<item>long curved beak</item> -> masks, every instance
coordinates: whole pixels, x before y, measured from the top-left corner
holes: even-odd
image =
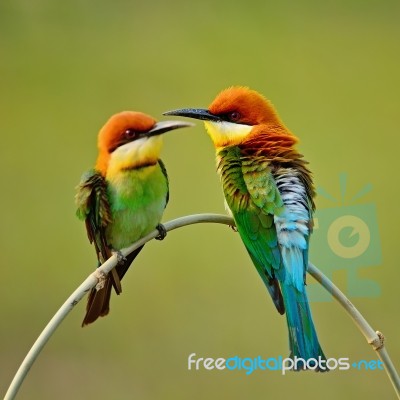
[[[190,127],[194,126],[194,124],[189,122],[175,121],[161,121],[156,123],[152,129],[144,133],[143,132],[143,136],[149,137],[159,135],[169,131],[181,128]]]
[[[221,122],[222,120],[220,117],[211,113],[206,109],[185,108],[187,109],[180,109],[164,112],[163,115],[170,115],[179,116],[197,119],[202,120],[218,122]]]

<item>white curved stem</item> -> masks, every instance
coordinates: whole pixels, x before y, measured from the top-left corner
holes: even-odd
[[[21,364],[9,387],[3,400],[13,400],[30,369],[43,348],[57,328],[68,314],[74,307],[98,282],[99,271],[106,274],[117,265],[117,257],[114,255],[98,268],[77,288],[56,313],[39,336]],[[397,394],[400,399],[400,380],[395,368],[383,344],[383,337],[373,330],[362,315],[335,285],[320,271],[312,264],[309,262],[308,271],[324,288],[326,288],[345,309],[368,341],[373,347],[384,364],[386,371],[394,387]],[[219,223],[234,226],[234,222],[232,218],[224,215],[214,214],[196,214],[175,219],[164,224],[166,231],[170,231],[188,225],[200,223]],[[160,234],[155,230],[129,247],[121,250],[122,254],[126,256]]]
[[[377,354],[383,363],[390,380],[398,397],[400,400],[400,378],[394,366],[384,345],[384,337],[382,333],[373,329],[363,316],[353,304],[340,290],[335,284],[331,281],[316,267],[312,263],[308,263],[308,272],[333,296],[346,311],[361,332]]]

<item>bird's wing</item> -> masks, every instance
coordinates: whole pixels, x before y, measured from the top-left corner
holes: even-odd
[[[274,213],[280,211],[283,204],[267,163],[264,159],[261,163],[253,160],[240,159],[236,156],[234,162],[224,163],[229,154],[227,153],[221,158],[219,167],[222,173],[225,196],[229,207],[235,220],[238,230],[250,256],[258,272],[266,285],[279,312],[284,314],[284,304],[276,277],[283,280],[283,271],[280,251],[277,240],[277,234],[274,222]]]
[[[268,166],[268,162],[264,160],[243,159],[241,165],[242,176],[249,196],[248,206],[242,209],[237,213],[235,218],[245,232],[246,240],[246,244],[252,255],[265,268],[267,273],[272,277],[278,272],[281,266],[281,257],[277,241],[277,234],[274,222],[274,214],[281,212],[283,204],[282,200],[272,175]]]
[[[106,241],[105,230],[107,226],[112,220],[110,206],[107,194],[107,185],[103,176],[97,171],[93,169],[84,173],[78,186],[75,200],[77,207],[76,213],[78,218],[85,221],[87,233],[90,243],[94,243],[99,265],[105,262],[112,254],[111,250]],[[89,294],[85,317],[83,321],[82,326],[86,325],[95,321],[100,316],[108,315],[111,290],[113,286],[118,295],[122,290],[117,268],[113,268],[106,279],[103,287],[98,290],[94,287]]]
[[[111,251],[106,241],[105,234],[105,228],[112,221],[110,206],[107,194],[107,185],[103,175],[93,169],[86,172],[82,177],[77,189],[75,200],[77,207],[77,213],[78,218],[85,221],[88,236],[90,243],[94,243],[99,263],[100,265],[111,256]]]

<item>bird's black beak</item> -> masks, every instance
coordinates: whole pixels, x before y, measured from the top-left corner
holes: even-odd
[[[181,128],[190,127],[194,126],[194,124],[193,123],[178,121],[161,121],[156,123],[152,129],[148,131],[143,133],[143,137],[149,137],[159,135],[169,131]]]
[[[222,120],[220,117],[211,113],[206,109],[200,109],[188,108],[186,109],[181,109],[164,112],[163,115],[168,115],[179,116],[197,119],[202,120],[217,122],[221,122]]]

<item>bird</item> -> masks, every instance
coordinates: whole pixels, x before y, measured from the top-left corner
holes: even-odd
[[[294,366],[294,370],[311,369],[319,371],[327,370],[324,365],[325,356],[319,342],[309,306],[306,290],[306,277],[309,249],[309,241],[313,226],[313,214],[315,210],[313,178],[307,162],[296,148],[297,138],[283,123],[271,102],[261,94],[245,86],[232,86],[219,93],[207,109],[197,108],[185,108],[165,112],[164,115],[187,117],[203,121],[216,150],[217,171],[220,177],[227,210],[234,219],[237,230],[258,273],[261,277],[279,313],[286,314],[289,338],[290,358],[298,362]]]
[[[87,325],[108,314],[112,286],[118,295],[122,290],[120,282],[135,258],[141,250],[143,245],[124,258],[119,251],[133,243],[156,229],[160,231],[159,239],[163,239],[166,234],[165,228],[160,223],[165,208],[169,199],[169,182],[165,165],[159,157],[162,146],[162,133],[176,129],[192,126],[192,123],[176,121],[157,121],[149,115],[135,111],[123,111],[110,117],[98,133],[98,155],[95,167],[84,173],[77,188],[75,199],[77,209],[76,213],[79,220],[84,220],[89,241],[94,244],[99,265],[103,264],[112,254],[117,253],[118,265],[104,278],[103,283],[90,291],[82,326]]]

